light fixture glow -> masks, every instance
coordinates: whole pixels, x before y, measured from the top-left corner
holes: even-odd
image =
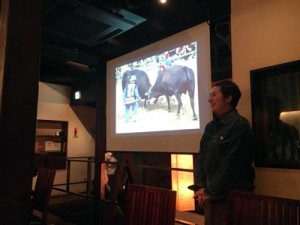
[[[80,91],[76,91],[74,95],[75,100],[81,99],[81,92]]]
[[[176,210],[181,211],[195,210],[194,209],[194,202],[193,197],[194,193],[186,187],[194,183],[193,174],[193,155],[189,154],[185,155],[186,154],[171,154],[171,165],[172,169],[171,173],[172,179],[172,189],[177,191],[176,206]]]

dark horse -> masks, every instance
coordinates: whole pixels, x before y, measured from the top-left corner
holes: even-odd
[[[171,112],[170,103],[170,96],[175,95],[178,103],[177,116],[180,116],[180,110],[182,106],[181,94],[188,92],[194,120],[197,120],[197,116],[194,109],[194,103],[195,81],[195,76],[193,70],[190,68],[185,66],[173,65],[174,66],[164,67],[159,70],[158,75],[156,81],[154,85],[150,90],[148,95],[149,99],[153,98],[157,98],[162,95],[165,95],[168,103],[168,111]]]

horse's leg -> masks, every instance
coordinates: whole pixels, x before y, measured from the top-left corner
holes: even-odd
[[[181,94],[179,93],[175,93],[175,96],[177,100],[178,104],[177,113],[177,117],[180,117],[180,110],[182,106]]]
[[[194,105],[194,92],[189,91],[188,93],[189,93],[190,102],[193,113],[193,120],[197,120],[198,117],[197,116],[195,112]]]
[[[168,108],[168,112],[171,112],[170,101],[170,99],[168,95],[165,95],[165,96],[167,100]]]

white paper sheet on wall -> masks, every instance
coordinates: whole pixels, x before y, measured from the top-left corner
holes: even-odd
[[[60,142],[46,141],[45,142],[45,152],[56,152],[61,150],[61,144]]]

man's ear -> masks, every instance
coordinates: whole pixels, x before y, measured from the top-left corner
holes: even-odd
[[[232,95],[229,95],[229,96],[225,98],[225,102],[229,104],[232,100]]]

